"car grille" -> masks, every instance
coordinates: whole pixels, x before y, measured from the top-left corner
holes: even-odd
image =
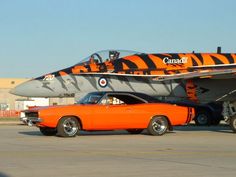
[[[38,112],[26,112],[25,115],[27,117],[38,117]]]

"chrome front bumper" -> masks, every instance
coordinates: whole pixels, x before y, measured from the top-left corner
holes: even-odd
[[[35,117],[21,117],[20,119],[23,123],[29,125],[27,126],[32,126],[43,121],[41,118]]]

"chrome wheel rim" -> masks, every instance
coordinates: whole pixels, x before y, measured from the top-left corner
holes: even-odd
[[[70,118],[66,119],[63,123],[63,125],[65,133],[69,135],[69,136],[73,136],[77,133],[78,129],[78,126],[76,121]]]
[[[152,124],[153,130],[156,132],[161,133],[165,132],[166,128],[165,122],[162,120],[155,120]]]

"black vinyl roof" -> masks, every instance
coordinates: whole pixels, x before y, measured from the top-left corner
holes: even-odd
[[[161,101],[149,95],[142,93],[136,92],[132,92],[116,91],[104,91],[100,92],[91,92],[95,94],[97,93],[98,94],[106,95],[104,94],[123,95],[132,95],[134,96],[142,99],[149,103],[154,103],[161,102]]]

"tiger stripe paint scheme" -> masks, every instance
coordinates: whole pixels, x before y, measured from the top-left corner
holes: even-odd
[[[235,65],[236,61],[236,54],[217,54],[213,53],[205,54],[196,54],[192,53],[184,54],[179,54],[173,53],[175,54],[145,54],[128,56],[117,60],[104,62],[105,63],[94,63],[86,65],[82,64],[77,65],[58,72],[58,74],[54,73],[58,76],[62,76],[67,74],[71,74],[96,73],[107,73],[105,72],[122,74],[145,75],[152,75],[157,76],[184,73],[190,72],[196,70],[200,71],[198,67],[202,67],[201,70],[207,67],[207,69],[217,67],[224,68],[230,65]],[[188,59],[186,63],[168,63],[164,61],[171,61],[175,60],[176,62],[182,58]]]
[[[236,69],[236,53],[230,53],[162,53],[160,54],[136,54],[123,56],[114,60],[106,60],[98,62],[86,61],[65,69],[42,76],[32,80],[20,86],[11,92],[15,94],[23,96],[45,97],[72,96],[94,91],[120,91],[143,92],[150,95],[159,96],[167,96],[183,98],[198,102],[205,102],[231,100],[235,99],[235,93],[236,83],[234,82]],[[99,84],[102,77],[108,82],[103,85]]]

